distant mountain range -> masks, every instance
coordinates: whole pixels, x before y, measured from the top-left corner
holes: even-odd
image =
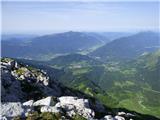
[[[111,41],[122,37],[129,36],[135,34],[134,32],[100,32],[96,33],[92,33],[92,34],[96,34],[100,36],[106,37],[107,38]],[[108,42],[108,41],[109,40],[105,41]]]
[[[120,59],[130,59],[138,56],[146,52],[150,52],[154,51],[158,49],[160,45],[159,38],[159,34],[154,32],[143,32],[132,35],[130,34],[132,33],[121,33],[123,34],[117,33],[92,33],[78,32],[74,32],[70,31],[70,32],[61,33],[41,36],[39,37],[28,36],[23,36],[15,37],[17,36],[10,37],[10,36],[2,38],[2,56],[5,57],[24,58],[38,60],[48,60],[57,56],[62,55],[73,53],[81,52],[90,50],[86,53],[93,57],[100,58],[100,60],[104,61]],[[106,44],[103,46],[101,45]],[[94,48],[93,50],[91,49]]]
[[[122,59],[122,60],[134,58],[146,52],[152,52],[160,48],[160,35],[158,33],[152,32],[142,32],[140,33],[126,37],[124,37],[116,39],[94,51],[91,53],[90,54],[90,55],[98,58],[104,61],[111,60],[118,60]]]
[[[11,39],[21,40],[19,41],[28,40],[36,37],[39,35],[29,34],[2,34],[1,38],[2,40],[3,41],[8,40],[6,41],[10,40],[8,41],[14,41]]]
[[[58,33],[60,34],[47,35],[38,37],[31,39],[30,39],[26,42],[21,41],[17,42],[13,40],[15,39],[8,41],[2,41],[2,56],[13,57],[27,58],[31,58],[31,59],[43,57],[48,55],[50,57],[56,54],[60,54],[73,53],[85,50],[97,45],[102,44],[102,40],[92,35],[89,35],[85,33],[78,32],[74,32],[70,31],[72,32]]]

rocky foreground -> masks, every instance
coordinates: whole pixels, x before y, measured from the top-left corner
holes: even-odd
[[[12,59],[8,58],[1,58],[1,86],[2,92],[1,97],[2,95],[1,112],[1,120],[8,120],[12,119],[17,120],[45,120],[148,120],[159,120],[156,118],[147,116],[147,117],[137,113],[133,112],[126,112],[118,110],[114,110],[108,109],[95,99],[85,95],[82,93],[65,87],[59,83],[54,80],[51,80],[45,71],[34,68],[30,66],[19,63]]]

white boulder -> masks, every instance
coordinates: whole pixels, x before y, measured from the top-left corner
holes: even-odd
[[[51,106],[42,106],[40,110],[42,112],[50,112],[57,113],[61,113],[61,109],[58,108],[54,106],[53,107]]]
[[[23,106],[28,106],[32,107],[33,106],[34,100],[30,100],[28,101],[23,103]]]
[[[78,99],[77,97],[67,96],[62,96],[64,97],[60,97],[59,100],[61,104],[61,105],[72,104],[78,107],[85,107],[89,108],[89,103],[88,99]]]
[[[54,102],[52,96],[48,96],[50,97],[47,97],[43,99],[37,101],[33,103],[33,106],[53,106],[54,104]]]
[[[24,108],[23,108],[21,103],[19,102],[7,102],[9,103],[5,103],[1,105],[1,115],[4,116],[9,117],[22,116],[25,112],[24,113]]]
[[[7,118],[5,116],[1,117],[3,116],[0,116],[0,120],[7,120]]]
[[[115,115],[115,119],[118,120],[125,120],[125,118],[117,115],[116,117]]]
[[[89,108],[89,101],[86,99],[80,99],[76,97],[68,96],[64,96],[59,98],[60,103],[57,103],[56,106],[60,106],[66,111],[69,116],[74,116],[76,114],[82,115],[84,117],[88,119],[92,118],[96,115],[95,114],[93,110]]]
[[[126,113],[124,112],[118,112],[118,114],[116,114],[121,116],[122,115],[126,115]]]
[[[127,113],[126,116],[130,117],[134,117],[135,115],[131,113]]]
[[[114,118],[110,115],[106,115],[106,117],[105,115],[103,120],[114,120]]]

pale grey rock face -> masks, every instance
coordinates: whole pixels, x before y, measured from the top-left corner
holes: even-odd
[[[130,117],[134,117],[135,115],[130,113],[126,113],[122,111],[120,112],[118,112],[117,115],[121,116]]]
[[[15,61],[10,59],[11,60],[9,60],[5,62],[1,62],[2,69],[3,68],[10,70],[15,66]]]
[[[117,116],[118,115],[126,115],[126,113],[124,112],[118,112]]]
[[[4,116],[2,117],[0,117],[0,120],[9,120]]]
[[[15,60],[15,66],[14,64],[15,68],[19,68],[20,66]]]
[[[25,111],[24,110],[24,109],[21,104],[20,102],[9,102],[11,103],[6,103],[2,104],[1,108],[1,112],[2,116],[10,117],[21,116],[23,115]]]
[[[115,115],[115,119],[118,120],[125,120],[125,118],[117,115],[116,117]]]
[[[68,104],[69,105],[64,105],[62,108],[66,111],[67,115],[71,117],[75,116],[77,112],[76,109],[76,107],[72,105]]]
[[[37,80],[43,82],[43,83],[46,87],[49,83],[49,77],[45,77],[45,76],[41,74],[41,76],[40,74],[37,78]]]
[[[17,116],[19,116],[24,117],[28,115],[28,113],[33,112],[34,111],[33,107],[29,106],[31,104],[29,104],[31,101],[27,102],[25,104],[25,107],[22,103],[18,102],[10,102],[2,103],[1,108],[1,116],[6,117],[6,119],[10,119],[9,120]]]
[[[50,95],[49,97],[39,100],[33,103],[33,106],[52,106],[56,103],[53,101],[53,99]]]
[[[23,106],[28,106],[32,107],[33,106],[34,100],[30,100],[28,101],[23,103]]]
[[[75,115],[76,114],[82,115],[84,117],[88,119],[90,118],[94,118],[95,114],[93,110],[91,109],[90,109],[88,100],[86,99],[78,99],[77,97],[67,96],[63,96],[65,97],[60,97],[59,99],[60,103],[57,103],[60,104],[61,107],[66,110],[68,115],[71,116]],[[57,106],[59,105],[55,105]]]
[[[130,117],[134,117],[136,115],[129,113],[127,113],[126,116]]]
[[[78,107],[83,107],[81,106],[85,107],[88,107],[89,109],[89,103],[88,99],[79,99],[78,97],[66,96],[62,96],[64,97],[59,97],[59,102],[60,100],[61,105],[72,104]]]
[[[7,61],[13,61],[11,62],[1,62],[1,66],[5,66],[1,68],[1,74],[2,80],[1,78],[2,88],[2,102],[20,102],[18,101],[24,102],[30,95],[34,96],[35,91],[29,92],[27,92],[26,84],[27,85],[29,85],[30,84],[33,89],[37,88],[37,90],[41,90],[42,95],[49,96],[60,96],[62,93],[62,87],[60,87],[55,84],[51,85],[53,86],[48,86],[49,84],[49,77],[44,73],[37,69],[34,68],[32,69],[36,71],[34,72],[30,71],[28,68],[17,63],[16,61],[8,59],[10,60]]]
[[[42,112],[47,112],[58,113],[62,113],[62,110],[61,109],[54,106],[42,106],[40,110]]]
[[[49,82],[49,77],[44,73],[37,69],[38,70],[32,70],[34,71],[30,70],[26,65],[26,67],[19,65],[16,61],[12,60],[8,62],[1,62],[1,64],[3,67],[4,68],[10,70],[13,77],[14,76],[16,79],[21,80],[27,80],[29,82],[41,82],[43,85],[48,86]],[[34,81],[31,81],[32,80]]]
[[[114,119],[111,115],[107,115],[101,120],[114,120]]]

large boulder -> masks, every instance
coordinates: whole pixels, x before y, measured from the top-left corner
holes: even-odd
[[[43,83],[46,87],[49,83],[49,77],[47,77],[42,74],[41,74],[37,76],[37,80],[43,82]]]
[[[30,100],[28,101],[23,103],[23,106],[27,106],[32,107],[34,102],[34,100]]]
[[[53,106],[42,106],[40,110],[42,112],[47,112],[58,113],[62,113],[62,112],[61,108],[60,108]]]
[[[48,96],[50,97],[47,97],[43,99],[37,101],[33,103],[33,106],[54,106],[55,104],[54,98],[52,96]]]
[[[79,99],[78,97],[66,96],[61,96],[63,97],[59,97],[58,99],[60,102],[62,106],[68,104],[72,104],[78,107],[85,107],[89,108],[89,103],[88,99]]]
[[[6,116],[8,119],[8,117],[11,118],[9,117],[23,116],[25,113],[25,111],[21,103],[19,102],[7,102],[9,103],[5,103],[3,104],[2,102],[1,109],[1,114],[2,116]]]
[[[115,119],[118,120],[125,120],[125,118],[121,116],[117,116],[119,115],[115,116]]]
[[[106,115],[106,117],[105,115],[103,119],[100,120],[116,120],[110,115]]]
[[[14,66],[16,65],[17,68],[18,66],[17,67],[17,62],[12,59],[8,58],[5,58],[1,60],[1,64],[2,68],[10,70],[16,67]]]
[[[90,110],[89,103],[88,99],[80,99],[77,97],[68,96],[64,96],[62,97],[61,97],[57,100],[59,100],[59,103],[56,104],[56,106],[60,106],[65,110],[68,115],[72,117],[73,116],[77,114],[81,115],[86,118],[88,119],[93,118],[94,118],[95,114],[93,110],[91,108]]]

